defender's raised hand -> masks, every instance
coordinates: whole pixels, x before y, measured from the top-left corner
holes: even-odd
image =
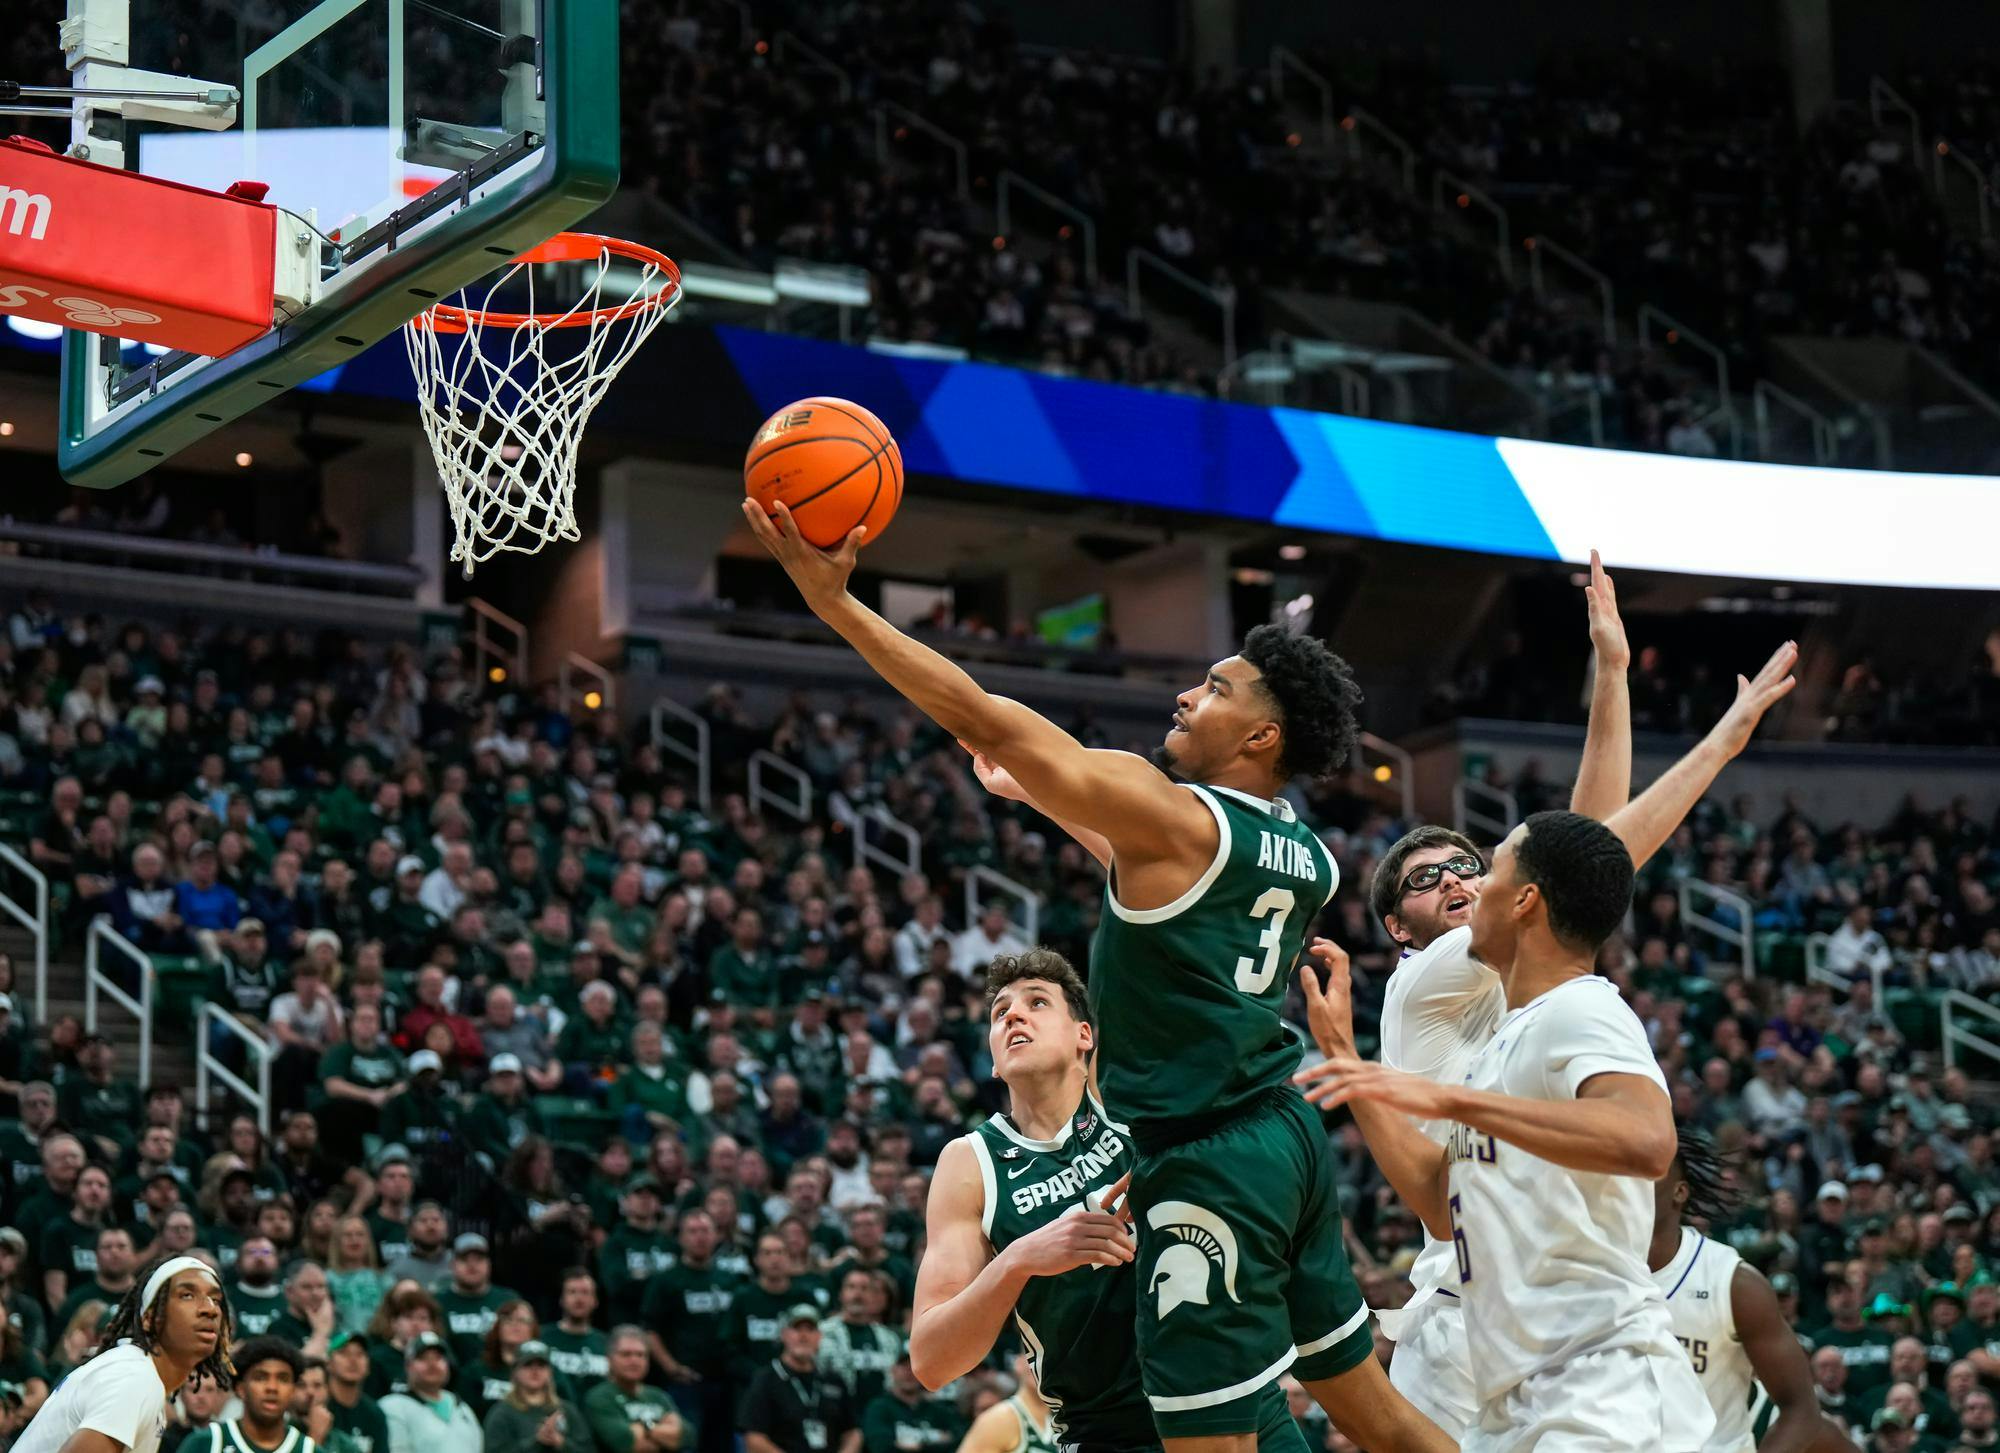
[[[1731,758],[1741,753],[1767,711],[1795,687],[1797,679],[1790,674],[1799,654],[1796,642],[1787,641],[1776,650],[1755,678],[1748,679],[1738,674],[1736,699],[1710,734],[1724,746]]]
[[[788,507],[780,501],[775,507],[775,514],[769,514],[753,500],[746,498],[741,506],[752,533],[779,562],[798,587],[808,606],[819,614],[844,595],[856,561],[857,552],[866,534],[866,526],[858,526],[851,530],[836,551],[824,551],[803,538]]]
[[[1614,582],[1604,568],[1599,553],[1593,549],[1590,556],[1590,584],[1585,588],[1589,631],[1599,670],[1626,670],[1630,663],[1630,649],[1618,607]]]

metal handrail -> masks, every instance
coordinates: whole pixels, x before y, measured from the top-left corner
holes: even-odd
[[[1364,731],[1360,734],[1359,744],[1362,751],[1385,759],[1391,773],[1390,780],[1398,784],[1402,805],[1401,821],[1406,827],[1418,822],[1415,805],[1414,758],[1410,753],[1373,733]]]
[[[1774,403],[1805,419],[1810,429],[1814,462],[1823,465],[1834,463],[1837,451],[1837,430],[1832,420],[1798,396],[1761,377],[1752,387],[1752,409],[1759,457],[1768,461],[1774,457],[1771,435],[1771,414]]]
[[[1097,280],[1097,226],[1089,214],[1056,196],[1015,171],[1007,168],[999,173],[996,180],[996,219],[1002,238],[1012,236],[1010,190],[1017,188],[1026,192],[1051,210],[1068,217],[1078,224],[1081,230],[1085,277],[1093,285]]]
[[[2000,1008],[1956,989],[1945,991],[1941,1006],[1941,1032],[1943,1061],[1947,1068],[1955,1068],[1959,1046],[1974,1049],[2000,1062]],[[1959,1024],[1959,1016],[1975,1016],[1986,1025],[1994,1026],[1993,1037],[1976,1032]]]
[[[1601,326],[1607,347],[1615,343],[1616,333],[1615,290],[1607,275],[1574,252],[1539,233],[1524,238],[1523,245],[1529,256],[1530,285],[1538,298],[1545,295],[1544,269],[1543,258],[1545,254],[1552,256],[1587,279],[1599,294],[1601,307]]]
[[[1391,146],[1400,156],[1404,190],[1414,196],[1417,191],[1417,152],[1414,146],[1379,118],[1360,106],[1350,106],[1338,124],[1348,137],[1350,157],[1358,160],[1360,152],[1360,134],[1364,129],[1374,134]]]
[[[673,753],[694,766],[696,774],[696,801],[705,815],[711,811],[711,774],[710,729],[707,720],[691,709],[669,698],[661,697],[655,700],[650,713],[651,740],[657,749]],[[668,717],[692,726],[695,740],[692,746],[667,732],[665,723]]]
[[[503,670],[511,672],[511,679],[517,687],[525,687],[528,667],[528,639],[525,625],[477,596],[465,601],[466,609],[473,615],[472,636],[474,663],[483,679],[487,674],[486,663],[490,659]],[[510,633],[514,641],[509,651],[491,635],[494,629]]]
[[[1684,927],[1698,929],[1725,945],[1734,945],[1738,951],[1740,971],[1747,980],[1756,976],[1754,910],[1749,898],[1732,890],[1692,879],[1681,879],[1677,887],[1680,916]],[[1739,926],[1733,927],[1696,907],[1698,897],[1711,905],[1727,906],[1736,913]]]
[[[1991,242],[1993,238],[1991,207],[1992,187],[1982,169],[1946,140],[1940,139],[1933,148],[1935,188],[1941,201],[1945,200],[1948,181],[1948,164],[1955,163],[1970,174],[1976,202],[1980,241]]]
[[[1463,777],[1452,787],[1452,803],[1454,826],[1462,833],[1476,828],[1497,840],[1505,837],[1520,820],[1518,799],[1510,792],[1476,779]],[[1475,798],[1498,811],[1498,816],[1472,804]]]
[[[198,1002],[195,1022],[196,1044],[196,1103],[202,1126],[209,1125],[210,1078],[218,1080],[255,1107],[257,1123],[266,1134],[270,1133],[271,1091],[271,1064],[277,1050],[271,1042],[241,1023],[233,1014],[221,1006],[205,1000]],[[216,1024],[243,1042],[255,1064],[257,1080],[254,1088],[228,1067],[209,1048],[209,1024]]]
[[[9,894],[0,891],[0,910],[20,924],[34,939],[35,1020],[38,1026],[45,1024],[47,1016],[47,979],[50,927],[49,904],[49,883],[46,875],[13,847],[0,842],[0,861],[26,877],[33,886],[35,907],[32,913]]]
[[[1143,317],[1143,305],[1139,280],[1142,266],[1150,267],[1169,279],[1219,308],[1222,315],[1223,368],[1233,365],[1236,355],[1235,328],[1235,302],[1232,296],[1202,282],[1167,260],[1143,248],[1133,247],[1127,251],[1127,281],[1129,302],[1135,317]]]
[[[752,808],[766,804],[799,822],[809,821],[811,815],[813,794],[811,779],[805,772],[768,750],[760,749],[751,754],[748,767],[748,795]],[[773,771],[789,780],[798,793],[795,800],[787,799],[764,785],[763,776],[766,771]]]
[[[1871,119],[1878,130],[1889,130],[1889,123],[1883,119],[1885,110],[1899,112],[1908,125],[1912,164],[1916,164],[1922,150],[1921,136],[1923,123],[1917,110],[1879,75],[1871,75],[1868,85],[1868,101]]]
[[[614,675],[600,664],[574,651],[566,652],[558,677],[561,708],[566,715],[571,712],[573,699],[589,710],[615,711],[616,685]],[[580,676],[586,683],[593,683],[599,699],[595,708],[588,702],[591,686],[576,691],[574,683]]]
[[[841,102],[845,103],[852,100],[854,87],[847,71],[820,51],[799,38],[795,33],[788,30],[779,32],[773,37],[772,52],[774,60],[784,64],[787,49],[796,50],[815,68],[833,75],[838,82]]]
[[[921,838],[914,828],[896,817],[879,803],[859,811],[845,810],[839,814],[850,830],[854,845],[854,867],[873,865],[901,876],[921,872]],[[869,839],[868,828],[871,823],[902,844],[904,851],[900,857]]]
[[[986,865],[975,865],[968,872],[965,879],[964,912],[968,928],[976,924],[981,908],[979,885],[985,884],[1015,900],[1024,912],[1015,920],[1025,939],[1032,945],[1039,940],[1039,897],[1016,880]]]
[[[1851,995],[1855,982],[1854,977],[1831,968],[1826,961],[1826,952],[1831,936],[1823,932],[1815,932],[1807,936],[1805,944],[1805,975],[1807,982],[1821,985],[1837,990],[1843,995]],[[1878,1011],[1884,1003],[1883,995],[1886,967],[1872,967],[1869,972]]]
[[[1293,51],[1283,45],[1273,45],[1270,61],[1272,95],[1282,103],[1285,98],[1285,74],[1287,69],[1295,72],[1319,93],[1323,139],[1328,148],[1335,143],[1334,96],[1333,87],[1326,77],[1309,65]]]
[[[1684,341],[1710,357],[1715,366],[1718,396],[1726,402],[1730,397],[1728,359],[1724,351],[1704,336],[1652,304],[1644,302],[1638,309],[1639,340],[1642,347],[1651,347],[1651,327],[1655,322],[1668,331],[1668,344]]]
[[[153,1013],[157,974],[151,959],[111,926],[109,918],[102,916],[92,919],[86,936],[84,985],[85,1031],[95,1033],[97,1029],[99,992],[104,993],[138,1020],[139,1033],[137,1063],[138,1083],[143,1086],[152,1084]],[[138,966],[141,992],[136,1000],[100,968],[100,944],[108,946]]]
[[[1453,201],[1462,209],[1477,204],[1494,218],[1497,228],[1497,255],[1504,278],[1511,283],[1514,275],[1513,255],[1510,243],[1510,225],[1506,209],[1469,181],[1441,168],[1433,174],[1433,211],[1446,211],[1445,193],[1448,185],[1455,194]]]
[[[943,144],[953,152],[956,164],[956,195],[960,201],[970,201],[969,149],[964,142],[910,109],[892,101],[881,101],[874,111],[878,161],[885,166],[889,163],[889,116],[892,112],[906,125],[915,127]]]

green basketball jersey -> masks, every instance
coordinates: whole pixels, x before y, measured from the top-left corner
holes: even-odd
[[[1061,1445],[1056,1439],[1053,1427],[1040,1424],[1028,1408],[1022,1396],[1017,1394],[1005,1399],[1017,1416],[1020,1431],[1015,1446],[1009,1453],[1060,1453]]]
[[[1099,1086],[1107,1104],[1131,1124],[1142,1144],[1172,1143],[1206,1133],[1202,1125],[1233,1114],[1273,1087],[1285,1084],[1301,1060],[1302,1043],[1281,1018],[1290,972],[1315,918],[1336,889],[1337,871],[1329,852],[1284,800],[1264,800],[1227,788],[1190,785],[1217,820],[1219,839],[1215,857],[1200,879],[1172,904],[1143,910],[1121,906],[1115,894],[1115,867],[1090,953],[1089,998],[1097,1028]]]
[[[1140,1381],[1134,1328],[1136,1275],[1130,1266],[1114,1268],[1081,1267],[1056,1277],[1031,1277],[1015,1305],[1015,1320],[1051,1414],[1058,1441],[1129,1448],[1157,1446],[1158,1437]],[[1065,1214],[1082,1208],[1126,1173],[1133,1157],[1127,1134],[1087,1098],[1058,1138],[1047,1142],[1028,1138],[998,1114],[967,1136],[979,1165],[984,1195],[983,1229],[995,1252]]]

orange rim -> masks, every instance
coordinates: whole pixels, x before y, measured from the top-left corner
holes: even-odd
[[[437,303],[411,321],[443,333],[465,333],[474,322],[487,328],[516,329],[536,324],[546,329],[579,327],[628,318],[667,306],[679,292],[680,274],[677,265],[662,252],[642,244],[599,234],[562,232],[513,259],[509,266],[559,262],[590,262],[607,253],[655,268],[665,285],[650,294],[615,306],[585,311],[514,313],[469,309],[446,303]]]

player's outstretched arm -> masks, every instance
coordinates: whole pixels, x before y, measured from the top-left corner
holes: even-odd
[[[1604,820],[1625,844],[1636,867],[1644,865],[1706,793],[1726,765],[1742,752],[1767,711],[1791,691],[1797,682],[1790,673],[1798,658],[1797,643],[1787,642],[1778,648],[1753,680],[1739,675],[1736,698],[1729,709],[1698,745],[1666,771],[1643,793]]]
[[[1772,1287],[1763,1275],[1747,1265],[1738,1264],[1731,1283],[1732,1312],[1736,1331],[1758,1379],[1779,1411],[1759,1446],[1763,1453],[1858,1453],[1854,1444],[1821,1414],[1808,1361],[1795,1333],[1785,1322]]]
[[[752,531],[786,570],[815,614],[851,644],[887,683],[957,739],[1006,768],[1046,814],[1078,823],[1104,835],[1118,851],[1146,858],[1179,858],[1196,845],[1204,862],[1213,851],[1214,823],[1203,804],[1142,758],[1129,753],[1087,749],[1071,735],[1021,703],[985,692],[956,662],[902,632],[853,598],[846,588],[865,529],[858,526],[835,552],[820,550],[802,538],[788,508],[779,503],[775,518],[747,498],[742,509]]]
[[[927,1203],[927,1246],[918,1270],[910,1338],[912,1371],[932,1391],[971,1371],[990,1352],[1027,1281],[1035,1276],[1058,1275],[1083,1265],[1112,1266],[1132,1262],[1136,1250],[1124,1221],[1109,1213],[1080,1211],[1061,1216],[994,1255],[982,1229],[985,1191],[975,1151],[963,1138],[948,1145],[939,1159]]]
[[[1452,1236],[1445,1186],[1446,1161],[1443,1149],[1423,1134],[1405,1111],[1385,1101],[1362,1097],[1346,1101],[1382,1173],[1403,1202],[1439,1240]],[[1305,1098],[1323,1106],[1329,1103],[1318,1087],[1329,1077],[1360,1070],[1380,1070],[1392,1076],[1402,1073],[1359,1060],[1352,1035],[1350,964],[1344,951],[1327,939],[1316,939],[1310,952],[1328,966],[1327,982],[1322,988],[1318,971],[1310,962],[1301,966],[1300,977],[1311,1033],[1327,1061],[1296,1074],[1294,1081],[1306,1087]]]
[[[1590,557],[1590,582],[1585,592],[1594,663],[1592,694],[1586,739],[1570,805],[1574,812],[1602,821],[1627,804],[1630,794],[1631,764],[1631,723],[1628,678],[1630,651],[1616,599],[1615,585],[1594,549]]]

